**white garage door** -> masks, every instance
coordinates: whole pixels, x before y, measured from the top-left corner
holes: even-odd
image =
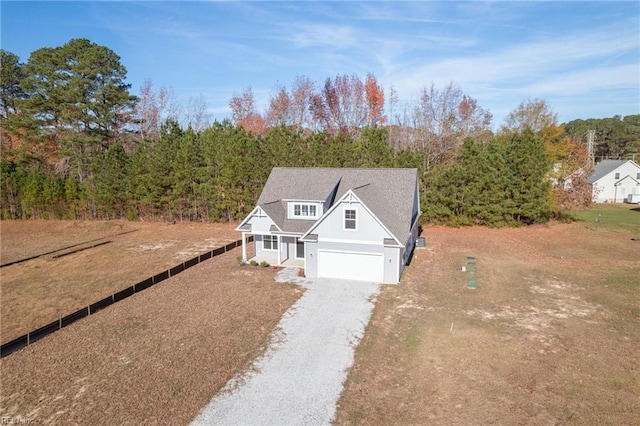
[[[327,251],[318,250],[318,276],[322,277],[346,279],[377,282],[383,282],[383,273],[384,267],[383,254],[358,253]]]

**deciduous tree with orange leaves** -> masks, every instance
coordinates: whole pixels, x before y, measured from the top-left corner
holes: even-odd
[[[364,83],[357,75],[339,75],[333,78],[327,78],[321,91],[313,95],[311,99],[311,110],[314,120],[319,128],[326,130],[331,133],[342,132],[353,134],[357,133],[363,126],[381,124],[386,120],[383,114],[384,100],[384,93],[373,74],[368,74]]]
[[[267,128],[265,119],[256,111],[255,104],[255,100],[252,88],[250,86],[245,88],[242,93],[233,95],[229,103],[232,114],[232,118],[236,125],[241,127],[248,132],[254,134],[263,134],[266,132]]]

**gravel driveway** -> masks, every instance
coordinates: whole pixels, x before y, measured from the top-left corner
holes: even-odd
[[[191,425],[320,425],[329,424],[334,414],[347,372],[353,362],[354,349],[358,344],[369,320],[380,285],[366,282],[328,279],[310,279],[297,277],[297,269],[286,269],[279,272],[276,280],[282,282],[296,282],[306,288],[304,295],[283,316],[278,326],[279,331],[272,339],[272,343],[266,354],[255,361],[252,372],[231,380],[194,420]]]

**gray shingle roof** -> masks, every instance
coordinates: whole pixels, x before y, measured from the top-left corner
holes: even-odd
[[[629,160],[604,160],[599,163],[595,165],[594,170],[592,174],[589,179],[590,184],[595,182],[604,176],[610,173],[623,164]]]
[[[401,243],[405,242],[410,232],[415,188],[417,184],[417,169],[370,169],[348,168],[277,168],[273,169],[257,202],[283,231],[304,233],[316,222],[312,221],[286,219],[286,199],[323,201],[329,197],[333,190],[337,189],[334,201],[342,197],[348,190],[352,190]]]
[[[295,168],[275,167],[272,170],[258,201],[260,205],[284,199],[303,200],[325,200],[337,183],[336,179],[337,173],[334,171],[342,169],[320,168]]]

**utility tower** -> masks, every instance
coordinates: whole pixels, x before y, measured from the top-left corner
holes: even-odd
[[[589,165],[594,165],[595,161],[594,154],[595,149],[594,145],[595,137],[595,130],[588,130],[587,133],[587,143],[588,157]]]

